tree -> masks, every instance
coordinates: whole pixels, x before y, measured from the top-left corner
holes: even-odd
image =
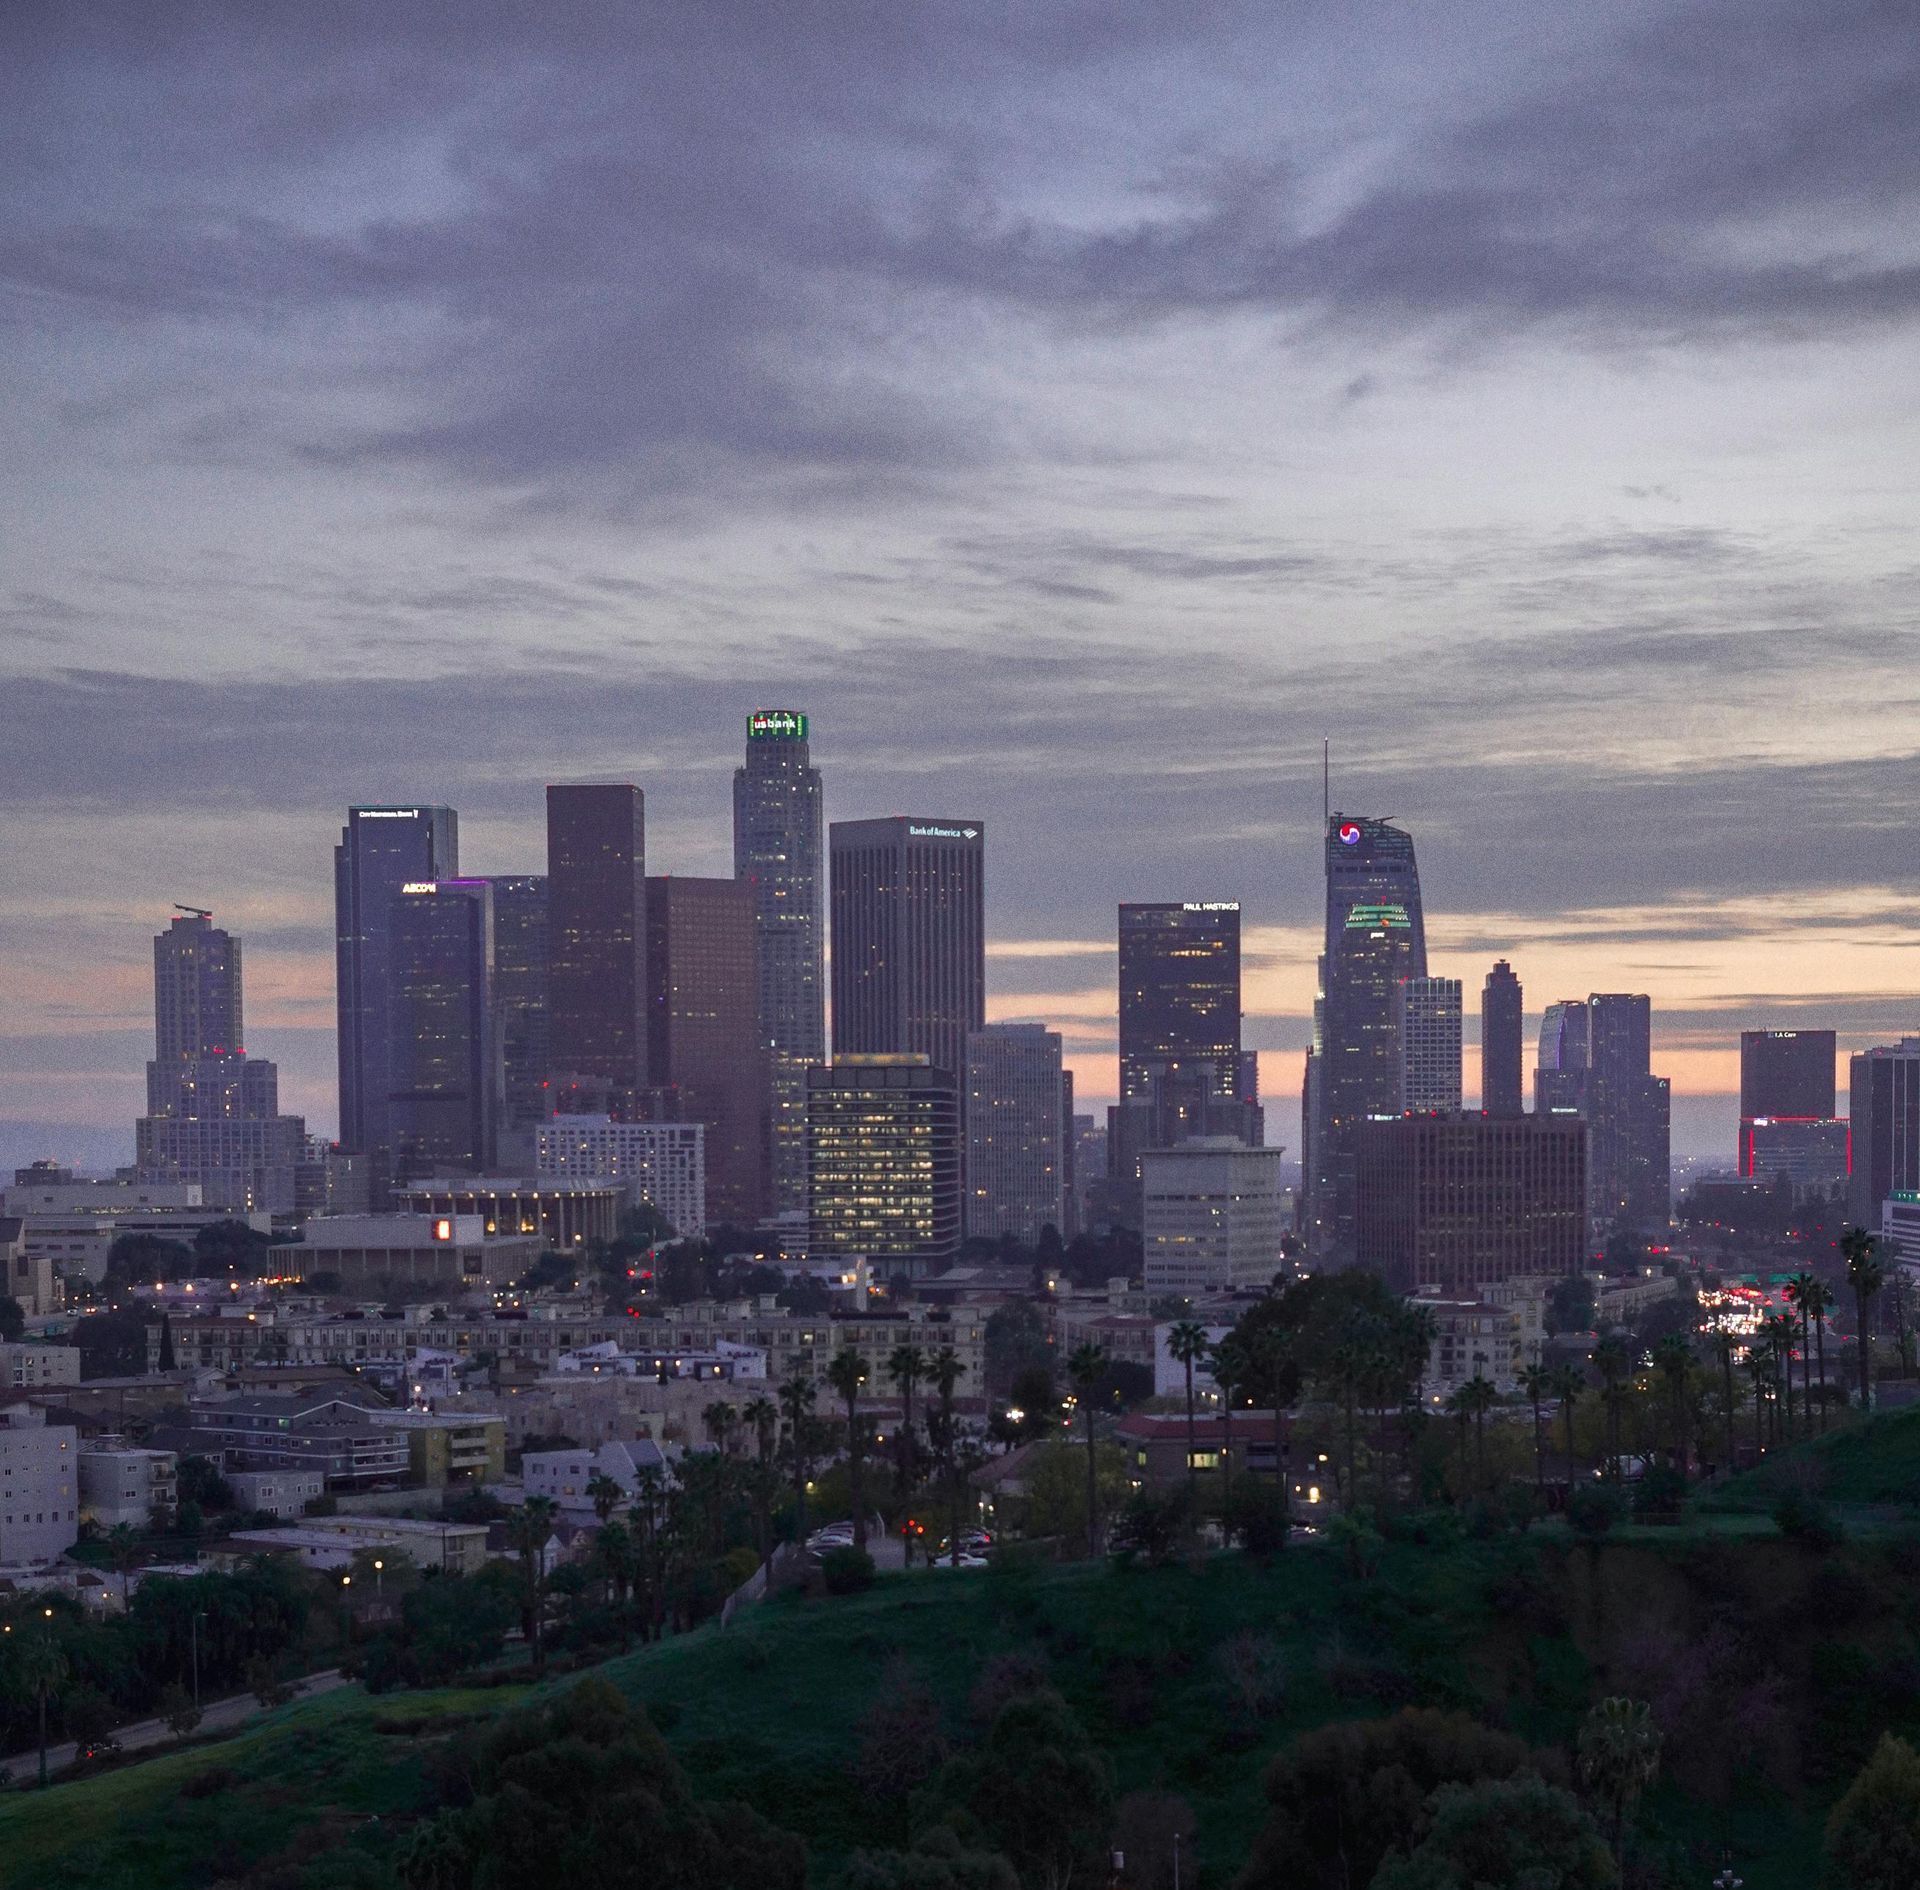
[[[126,1611],[128,1600],[129,1577],[133,1568],[139,1565],[141,1550],[139,1534],[128,1524],[123,1522],[114,1525],[106,1534],[104,1541],[110,1564],[120,1577],[122,1612]]]
[[[1660,1340],[1654,1349],[1654,1363],[1667,1384],[1671,1406],[1674,1458],[1682,1479],[1688,1474],[1689,1452],[1687,1400],[1688,1381],[1694,1363],[1689,1343],[1678,1334],[1670,1334]]]
[[[12,1679],[14,1688],[37,1708],[39,1783],[43,1790],[47,1784],[47,1709],[50,1698],[66,1684],[71,1669],[49,1625],[36,1624],[9,1638],[13,1641]]]
[[[1615,1696],[1603,1699],[1591,1709],[1581,1726],[1575,1743],[1579,1781],[1604,1807],[1612,1827],[1612,1845],[1616,1862],[1622,1860],[1627,1830],[1635,1804],[1659,1772],[1661,1737],[1646,1703]]]
[[[1023,1369],[1039,1365],[1051,1374],[1052,1360],[1045,1324],[1039,1309],[1029,1300],[1014,1300],[994,1309],[985,1324],[985,1365],[988,1396],[996,1398],[1007,1396]]]
[[[1174,1323],[1168,1332],[1167,1348],[1170,1355],[1184,1367],[1188,1484],[1190,1495],[1197,1495],[1196,1442],[1196,1412],[1194,1378],[1194,1365],[1205,1355],[1208,1345],[1205,1329],[1197,1321],[1183,1320]]]
[[[806,1495],[812,1460],[808,1432],[817,1392],[812,1376],[797,1367],[778,1387],[778,1403],[787,1425],[796,1514],[795,1535],[797,1541],[805,1542],[807,1518]]]
[[[1486,1412],[1498,1403],[1499,1394],[1492,1382],[1476,1371],[1473,1377],[1460,1387],[1455,1395],[1463,1412],[1472,1418],[1475,1440],[1476,1468],[1479,1490],[1484,1491],[1487,1486],[1484,1421]]]
[[[1855,1296],[1858,1335],[1860,1398],[1863,1411],[1871,1406],[1871,1305],[1885,1284],[1886,1268],[1878,1255],[1879,1240],[1862,1228],[1850,1227],[1843,1232],[1839,1245],[1846,1265],[1849,1284]]]
[[[1430,1801],[1431,1827],[1410,1854],[1390,1857],[1373,1878],[1371,1890],[1576,1890],[1611,1890],[1620,1881],[1615,1864],[1588,1814],[1570,1793],[1547,1784],[1535,1774],[1523,1773],[1513,1778],[1442,1786]]]
[[[755,1504],[757,1533],[762,1563],[769,1561],[772,1553],[771,1509],[775,1484],[774,1459],[780,1408],[762,1393],[747,1402],[741,1413],[743,1423],[754,1438],[756,1454],[751,1486]]]
[[[903,1398],[903,1414],[896,1438],[896,1501],[905,1504],[913,1483],[914,1421],[914,1395],[916,1387],[927,1376],[928,1360],[926,1352],[917,1345],[903,1344],[889,1352],[886,1365],[888,1376]]]
[[[625,1498],[625,1492],[619,1481],[603,1471],[595,1470],[586,1483],[585,1492],[593,1508],[597,1520],[603,1528],[609,1523],[614,1511]]]
[[[1824,1311],[1824,1290],[1817,1276],[1804,1269],[1789,1281],[1785,1290],[1787,1299],[1800,1314],[1804,1418],[1809,1435],[1814,1427],[1812,1381],[1814,1354],[1812,1330],[1816,1307]]]
[[[1595,1295],[1591,1279],[1583,1272],[1558,1278],[1549,1289],[1546,1306],[1546,1329],[1550,1336],[1566,1332],[1587,1332],[1593,1329],[1597,1315]]]
[[[1542,1410],[1544,1400],[1552,1394],[1556,1376],[1551,1368],[1538,1364],[1531,1364],[1522,1368],[1519,1377],[1520,1388],[1529,1399],[1533,1410],[1536,1465],[1536,1491],[1544,1491],[1544,1442]]]
[[[929,1419],[930,1437],[939,1460],[947,1498],[949,1550],[954,1567],[960,1564],[960,1497],[957,1421],[954,1392],[966,1369],[951,1345],[941,1346],[930,1362],[927,1376],[937,1395],[936,1411]]]
[[[1602,1378],[1602,1399],[1606,1409],[1609,1474],[1617,1480],[1621,1474],[1620,1422],[1625,1402],[1623,1387],[1630,1376],[1632,1360],[1627,1341],[1617,1333],[1604,1338],[1594,1350],[1594,1363]]]
[[[176,1682],[171,1682],[161,1689],[156,1701],[158,1715],[175,1737],[184,1739],[197,1729],[203,1717],[202,1711],[186,1688]]]
[[[706,1405],[702,1412],[702,1422],[710,1441],[723,1454],[730,1453],[732,1437],[738,1422],[738,1412],[732,1404],[724,1400],[716,1400]]]
[[[157,1360],[157,1372],[169,1373],[177,1369],[177,1364],[170,1315],[163,1312],[160,1324],[160,1335]]]
[[[1792,1358],[1795,1342],[1794,1322],[1790,1314],[1783,1313],[1771,1316],[1761,1322],[1760,1330],[1774,1368],[1776,1392],[1783,1396],[1783,1404],[1776,1406],[1776,1422],[1782,1424],[1782,1441],[1791,1439],[1793,1427],[1793,1395]]]
[[[10,1295],[0,1294],[0,1342],[15,1343],[20,1340],[25,1330],[26,1316],[23,1308],[18,1300]]]
[[[1909,1890],[1920,1881],[1920,1755],[1908,1742],[1890,1734],[1883,1734],[1876,1749],[1830,1814],[1825,1831],[1826,1884],[1833,1890]]]
[[[1086,1453],[1087,1519],[1087,1552],[1090,1560],[1098,1557],[1100,1540],[1094,1422],[1094,1406],[1096,1389],[1107,1368],[1108,1356],[1104,1348],[1091,1343],[1082,1343],[1073,1350],[1068,1362],[1069,1375],[1076,1388],[1084,1420]]]
[[[520,1560],[523,1624],[530,1646],[534,1673],[545,1672],[543,1583],[545,1550],[551,1535],[556,1506],[550,1497],[529,1496],[509,1517],[509,1536]]]
[[[1584,1376],[1575,1366],[1568,1364],[1555,1368],[1553,1375],[1553,1391],[1561,1401],[1569,1484],[1573,1481],[1575,1460],[1574,1408],[1585,1387]]]
[[[1731,1474],[1736,1462],[1735,1429],[1736,1404],[1733,1374],[1734,1336],[1725,1324],[1717,1322],[1710,1336],[1716,1354],[1720,1361],[1723,1381],[1725,1462],[1727,1472]]]
[[[848,1472],[853,1528],[853,1546],[864,1554],[867,1536],[863,1473],[867,1425],[858,1412],[859,1395],[866,1382],[866,1367],[862,1355],[853,1347],[843,1347],[830,1359],[826,1373],[827,1381],[845,1404]]]
[[[1389,1851],[1412,1851],[1428,1828],[1428,1799],[1440,1786],[1509,1778],[1529,1770],[1558,1770],[1553,1755],[1537,1754],[1521,1740],[1462,1714],[1407,1708],[1389,1717],[1345,1720],[1323,1725],[1292,1740],[1266,1770],[1264,1785],[1269,1808],[1235,1890],[1355,1890],[1370,1883]]]
[[[950,1760],[935,1786],[940,1798],[975,1817],[994,1845],[1009,1858],[1030,1890],[1063,1890],[1077,1882],[1090,1888],[1104,1876],[1104,1852],[1115,1799],[1108,1766],[1058,1692],[1045,1688],[1016,1697],[1001,1707],[978,1751]]]

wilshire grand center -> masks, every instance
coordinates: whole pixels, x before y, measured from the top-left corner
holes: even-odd
[[[1395,1001],[1401,979],[1427,977],[1423,912],[1412,836],[1383,819],[1333,813],[1325,836],[1326,926],[1304,1103],[1306,1227],[1310,1250],[1316,1258],[1342,1264],[1353,1256],[1357,1141],[1360,1127],[1369,1117],[1398,1115],[1401,1106],[1402,1042]]]

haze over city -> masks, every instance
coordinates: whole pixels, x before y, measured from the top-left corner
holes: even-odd
[[[10,8],[5,26],[4,280],[14,384],[4,443],[7,907],[0,939],[0,1156],[124,1159],[148,1044],[148,941],[175,899],[210,907],[248,942],[252,1036],[316,1131],[333,1123],[330,848],[346,803],[413,797],[458,807],[469,871],[537,871],[544,782],[619,775],[647,789],[651,871],[726,872],[728,780],[747,708],[789,701],[811,712],[830,819],[960,806],[988,824],[989,1015],[1050,1021],[1089,1103],[1114,1094],[1113,907],[1119,899],[1240,899],[1247,924],[1247,1036],[1290,1150],[1319,930],[1320,741],[1332,737],[1337,804],[1394,816],[1419,838],[1434,970],[1468,979],[1505,954],[1540,1005],[1595,989],[1648,991],[1681,1154],[1726,1155],[1741,1027],[1833,1026],[1843,1054],[1910,1027],[1913,483],[1913,36],[1899,9],[1642,5],[1596,13],[1467,5],[1433,15],[1227,5],[1058,9],[1036,20],[969,8],[543,9],[538,33],[498,9],[278,11]]]

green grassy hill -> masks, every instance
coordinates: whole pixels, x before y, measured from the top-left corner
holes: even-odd
[[[1835,1429],[1796,1445],[1735,1478],[1704,1501],[1710,1509],[1768,1511],[1787,1488],[1803,1488],[1836,1507],[1920,1514],[1920,1405],[1863,1421],[1841,1419]]]
[[[872,1716],[904,1698],[924,1700],[922,1721],[957,1746],[979,1734],[978,1690],[1000,1660],[1047,1673],[1110,1761],[1121,1793],[1157,1789],[1186,1799],[1198,1819],[1196,1885],[1226,1890],[1263,1817],[1262,1770],[1300,1730],[1409,1703],[1461,1707],[1544,1745],[1563,1745],[1591,1700],[1610,1690],[1651,1699],[1668,1730],[1667,1777],[1647,1809],[1648,1828],[1686,1880],[1730,1848],[1751,1890],[1814,1881],[1820,1820],[1883,1726],[1920,1729],[1920,1544],[1887,1537],[1826,1555],[1772,1535],[1680,1531],[1594,1546],[1556,1534],[1395,1544],[1363,1579],[1330,1548],[1291,1551],[1270,1569],[1235,1555],[1163,1570],[1016,1569],[893,1577],[859,1599],[788,1599],[597,1669],[652,1711],[702,1796],[743,1798],[808,1840],[813,1883],[832,1886],[852,1849],[902,1843],[905,1804],[872,1786]],[[392,1883],[396,1839],[433,1798],[434,1772],[458,1727],[511,1708],[524,1690],[366,1696],[354,1689],[276,1713],[239,1738],[0,1803],[0,1890],[186,1890],[221,1881],[255,1890],[353,1890]],[[221,1767],[234,1775],[222,1790],[183,1798],[182,1786]]]

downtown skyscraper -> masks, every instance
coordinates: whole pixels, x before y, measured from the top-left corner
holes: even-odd
[[[745,761],[733,778],[734,877],[752,887],[759,966],[758,1026],[769,1059],[771,1204],[777,1213],[806,1210],[806,1071],[826,1057],[826,1019],[823,798],[820,771],[810,763],[808,718],[795,710],[758,710],[749,715]]]
[[[969,1035],[963,1099],[965,1150],[964,1236],[1033,1243],[1046,1225],[1065,1237],[1070,1166],[1071,1090],[1063,1065],[1061,1036],[1037,1023],[990,1024]]]
[[[485,1173],[492,1164],[503,1099],[501,1047],[494,1009],[494,894],[490,880],[446,878],[405,884],[392,907],[389,976],[392,1057],[387,1105],[394,1181],[407,1182],[465,1173]]]
[[[1410,1113],[1458,1112],[1462,1105],[1463,995],[1461,980],[1435,977],[1401,979],[1395,995],[1395,1023],[1401,1039],[1401,1110]]]
[[[984,893],[984,831],[979,821],[918,816],[832,823],[830,835],[834,1057],[920,1053],[958,1090],[965,1073],[967,1036],[984,1024],[985,986]]]
[[[642,790],[629,783],[548,786],[546,792],[549,1058],[555,1108],[628,1117],[640,1109],[649,1080],[644,825]]]
[[[1481,1106],[1484,1113],[1499,1118],[1517,1117],[1523,1113],[1523,990],[1508,961],[1498,959],[1484,981],[1481,1011]]]
[[[1421,892],[1412,837],[1385,819],[1331,813],[1325,832],[1326,913],[1313,1046],[1307,1065],[1304,1126],[1305,1231],[1314,1256],[1338,1264],[1349,1262],[1354,1252],[1357,1141],[1360,1128],[1369,1118],[1398,1115],[1403,1077],[1401,1033],[1395,1012],[1400,981],[1428,976]]]
[[[392,922],[395,904],[405,886],[458,875],[457,816],[445,806],[353,806],[335,853],[336,927],[340,1140],[343,1150],[373,1158],[375,1200],[383,1199],[385,1167],[393,1147],[388,1100],[394,1084],[391,989]]]

